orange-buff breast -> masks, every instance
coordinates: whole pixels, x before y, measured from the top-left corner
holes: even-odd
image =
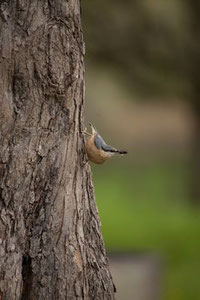
[[[86,145],[86,149],[88,157],[89,160],[97,164],[103,164],[109,157],[109,155],[105,155],[107,154],[102,150],[100,149],[97,149],[94,143],[94,136],[93,136],[89,138]]]

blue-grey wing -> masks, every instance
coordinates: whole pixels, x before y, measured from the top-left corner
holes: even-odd
[[[106,152],[116,152],[116,149],[114,147],[107,145],[103,139],[100,135],[96,135],[95,139],[94,140],[95,146],[96,144],[97,149],[102,149]]]
[[[98,134],[96,136],[95,134],[94,142],[97,148],[98,149],[102,149],[102,146],[105,145],[106,145],[106,144],[102,137]]]
[[[114,152],[112,153],[118,152],[117,149],[111,146],[105,144],[102,148],[105,152]]]

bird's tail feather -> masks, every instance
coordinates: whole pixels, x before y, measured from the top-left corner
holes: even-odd
[[[127,154],[127,151],[121,150],[117,150],[116,152],[120,154]]]
[[[129,152],[122,150],[113,149],[108,151],[109,152],[111,152],[120,154],[124,155],[122,154],[126,154]]]

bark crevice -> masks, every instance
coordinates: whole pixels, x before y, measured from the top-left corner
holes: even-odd
[[[32,274],[31,259],[29,255],[23,255],[22,264],[22,293],[21,300],[26,300],[30,299],[30,294],[32,283]]]

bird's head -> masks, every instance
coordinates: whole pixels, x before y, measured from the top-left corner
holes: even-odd
[[[90,123],[89,124],[90,126],[92,131],[92,135],[97,134],[98,133],[95,127]]]

